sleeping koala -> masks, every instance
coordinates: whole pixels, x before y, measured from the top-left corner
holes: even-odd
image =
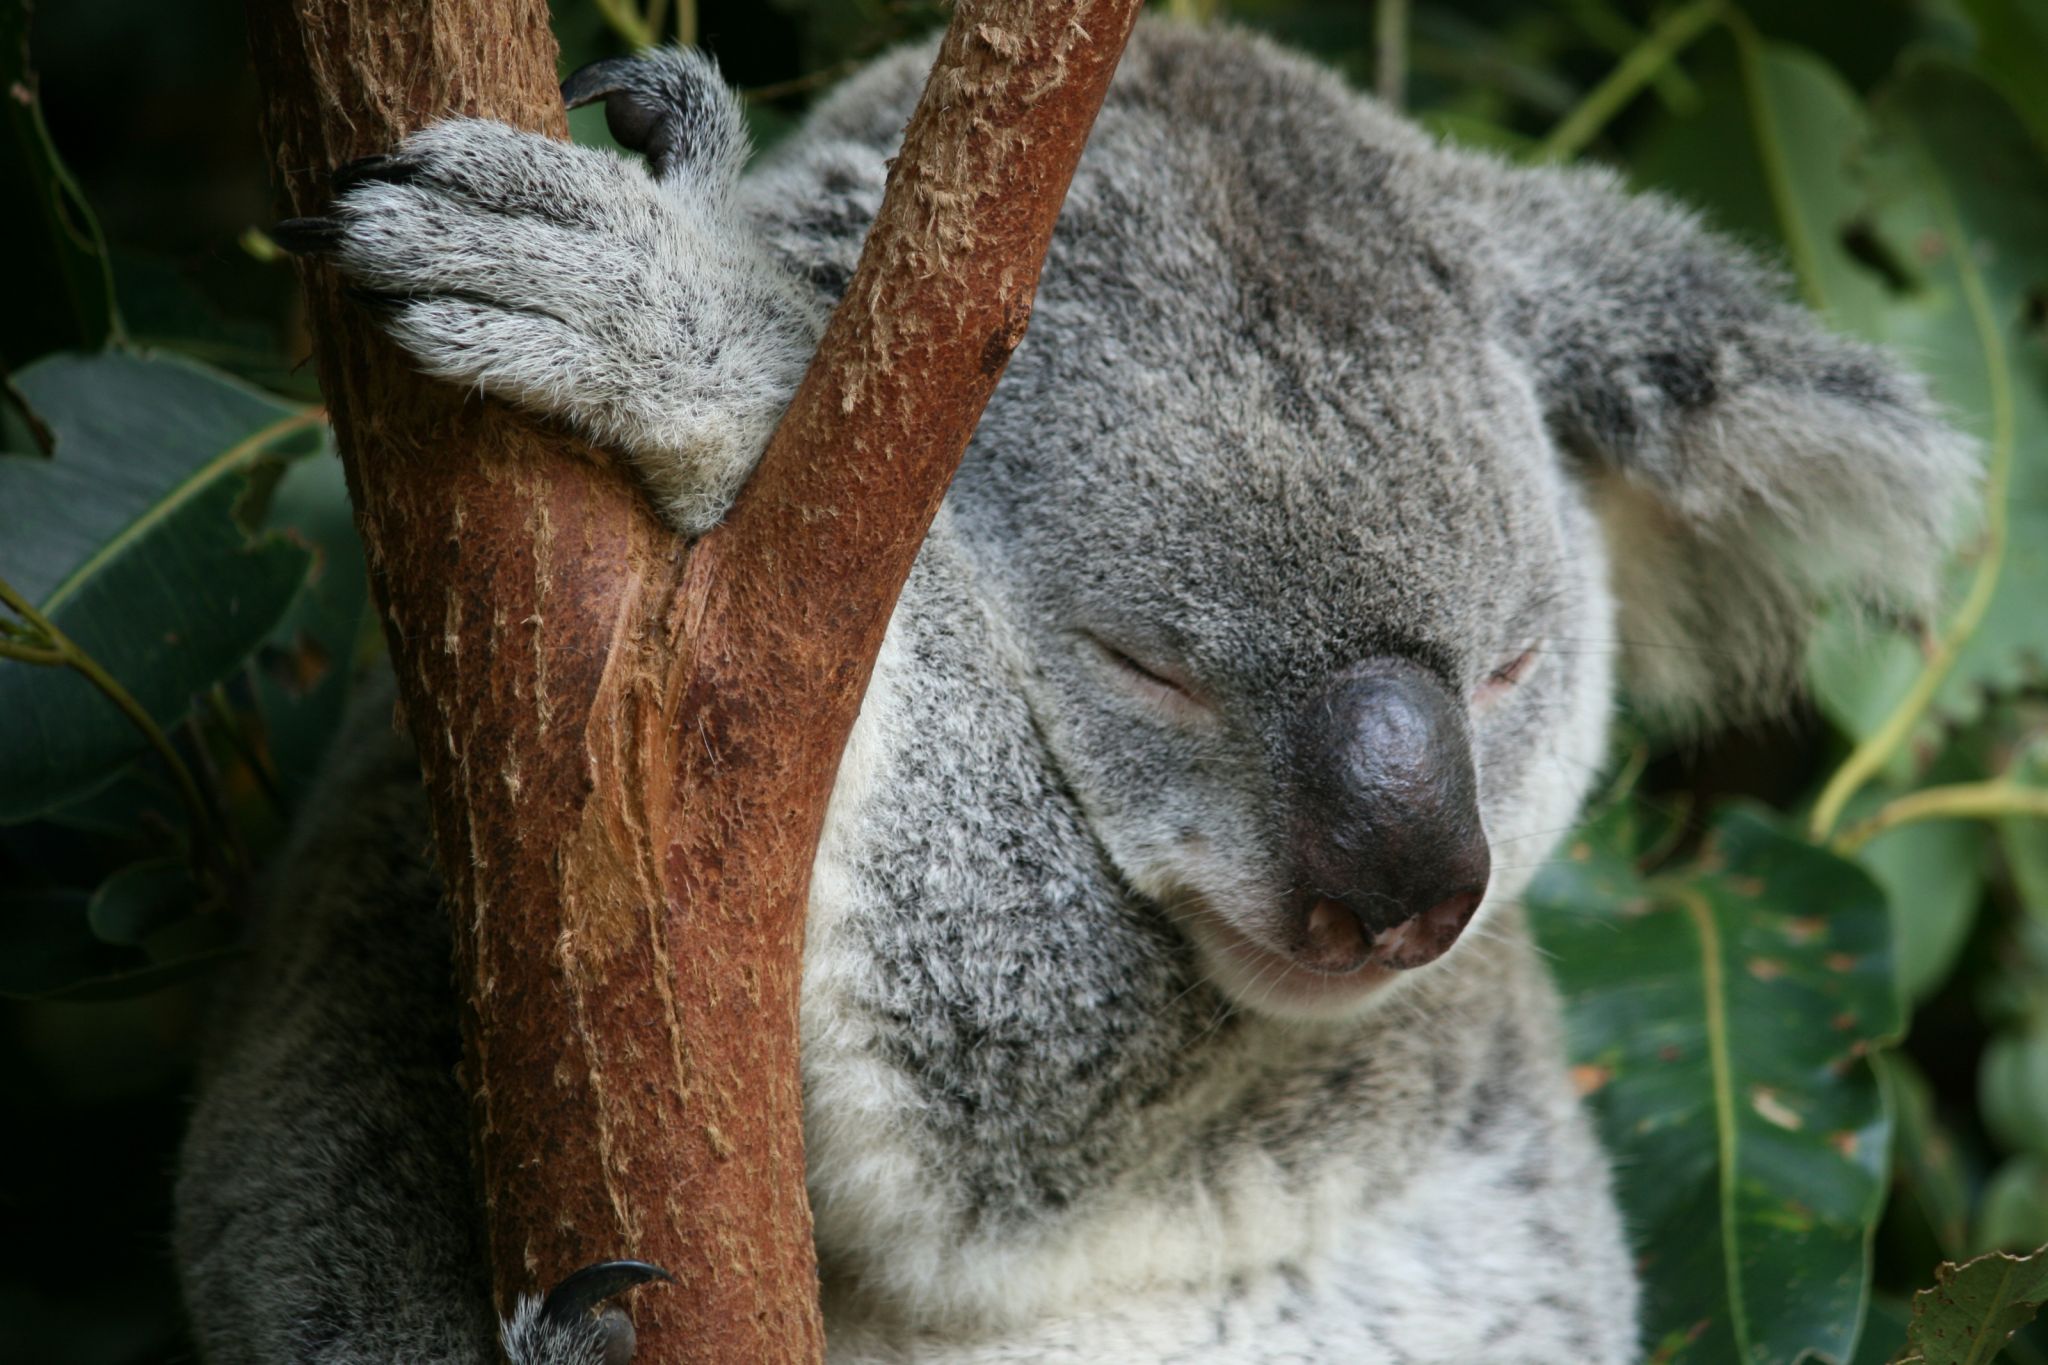
[[[1928,595],[1971,454],[1894,364],[1782,301],[1777,280],[1664,202],[1624,196],[1605,172],[1522,168],[1443,147],[1322,71],[1246,35],[1141,23],[1072,185],[1026,340],[1013,358],[897,607],[831,806],[811,899],[802,1013],[808,1169],[832,1362],[1628,1362],[1636,1357],[1635,1283],[1605,1164],[1566,1078],[1556,1003],[1516,899],[1574,815],[1601,760],[1615,662],[1641,705],[1716,717],[1767,703],[1792,676],[1813,604],[1828,596],[1909,604]],[[705,59],[672,51],[601,65],[571,79],[647,165],[469,120],[444,123],[341,175],[332,216],[282,226],[280,241],[330,258],[428,371],[566,421],[630,457],[679,531],[712,526],[752,466],[854,265],[931,48],[885,57],[822,104],[802,132],[744,180],[741,115]],[[372,702],[273,888],[248,975],[225,1013],[180,1176],[179,1250],[197,1333],[212,1361],[487,1361],[497,1352],[467,1154],[447,939],[413,761]],[[630,1340],[589,1302],[621,1281],[600,1276],[515,1314],[502,1349],[530,1365],[624,1359]]]

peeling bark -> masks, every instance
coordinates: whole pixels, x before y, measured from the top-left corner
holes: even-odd
[[[723,528],[687,546],[658,526],[621,466],[571,438],[417,375],[317,265],[304,272],[318,356],[411,729],[420,749],[455,924],[475,1139],[501,1306],[591,1260],[630,1254],[668,1267],[680,1285],[643,1292],[633,1307],[644,1361],[816,1361],[822,1354],[810,1217],[804,1194],[796,1015],[805,893],[822,813],[890,611],[981,410],[1025,328],[1044,255],[1071,173],[1139,7],[1136,0],[960,0],[856,275],[760,468]],[[292,214],[320,209],[326,170],[449,114],[479,115],[565,136],[543,0],[248,0],[268,140]]]

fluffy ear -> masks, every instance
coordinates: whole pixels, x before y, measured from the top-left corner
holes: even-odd
[[[1783,281],[1664,200],[1626,195],[1604,171],[1517,170],[1467,161],[1459,198],[1481,210],[1470,223],[1495,271],[1495,315],[1529,365],[1559,444],[1584,472],[1609,535],[1626,687],[1649,711],[1696,720],[1734,718],[1778,703],[1795,683],[1816,607],[1831,597],[1898,614],[1927,610],[1978,464],[1972,442],[1942,420],[1919,381],[1885,353],[1828,332],[1811,312],[1786,302]]]

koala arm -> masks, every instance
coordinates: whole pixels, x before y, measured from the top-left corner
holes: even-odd
[[[302,1361],[344,1365],[432,1362],[442,1365],[608,1365],[628,1357],[611,1352],[624,1320],[592,1315],[595,1298],[624,1286],[617,1274],[573,1275],[545,1300],[528,1298],[502,1327],[492,1315],[482,1217],[470,1169],[465,1100],[456,1078],[459,1044],[447,918],[426,853],[424,800],[410,748],[391,733],[388,682],[353,718],[321,796],[256,910],[251,956],[209,1039],[197,1105],[178,1166],[175,1240],[186,1305],[203,1358],[215,1365]]]
[[[392,153],[341,168],[329,217],[283,222],[274,233],[287,249],[328,257],[424,370],[566,423],[633,462],[664,518],[687,535],[715,526],[750,473],[814,351],[830,300],[773,247],[738,199],[738,179],[748,151],[740,107],[708,58],[688,50],[667,50],[595,65],[572,77],[563,92],[575,104],[603,98],[615,136],[648,154],[646,164],[467,118],[438,123],[409,137]]]

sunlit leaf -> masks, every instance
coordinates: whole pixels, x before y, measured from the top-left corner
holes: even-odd
[[[1861,869],[1780,829],[1762,814],[1737,809],[1720,817],[1699,865],[1646,879],[1631,862],[1635,842],[1626,811],[1607,813],[1538,879],[1527,898],[1542,946],[1551,954],[1565,998],[1571,1054],[1615,1163],[1626,1220],[1638,1235],[1650,1340],[1675,1361],[1793,1362],[1809,1351],[1846,1361],[1855,1342],[1868,1290],[1870,1241],[1884,1193],[1890,1127],[1867,1051],[1901,1027],[1883,894]]]

